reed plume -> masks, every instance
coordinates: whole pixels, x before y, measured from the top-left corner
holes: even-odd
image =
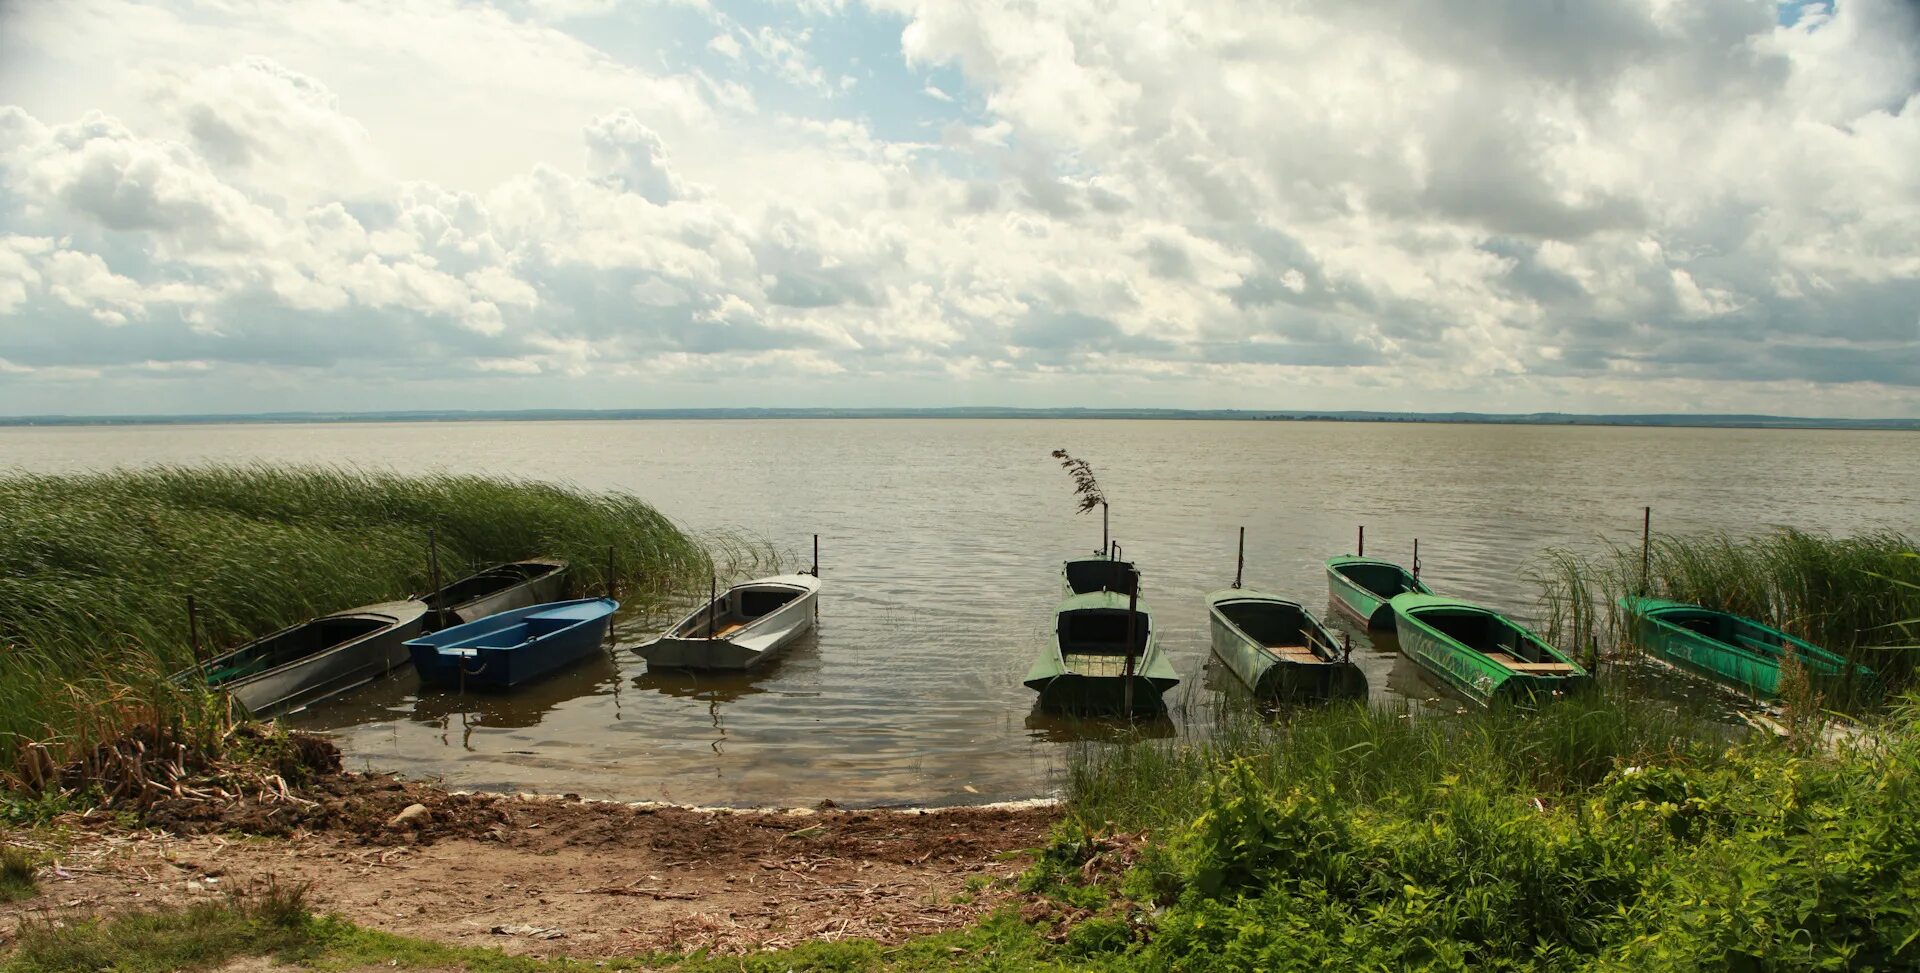
[[[1107,504],[1106,498],[1098,483],[1090,464],[1084,460],[1073,457],[1064,449],[1057,449],[1051,452],[1052,457],[1061,461],[1061,466],[1066,469],[1074,481],[1079,513],[1084,513]]]

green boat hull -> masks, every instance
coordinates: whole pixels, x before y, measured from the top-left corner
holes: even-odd
[[[1056,610],[1055,635],[1043,646],[1022,682],[1038,693],[1040,705],[1047,710],[1082,715],[1126,715],[1130,683],[1133,714],[1160,712],[1165,708],[1164,693],[1180,683],[1170,660],[1161,652],[1148,607],[1142,602],[1135,602],[1135,650],[1129,676],[1125,637],[1129,598],[1114,592],[1095,592],[1066,598]]]
[[[1230,589],[1208,595],[1212,652],[1259,700],[1309,700],[1364,695],[1367,685],[1358,668],[1346,660],[1332,634],[1307,609],[1292,601],[1250,589]]]
[[[1627,618],[1632,640],[1648,654],[1678,668],[1763,701],[1779,698],[1784,647],[1792,646],[1814,691],[1831,700],[1865,700],[1880,694],[1875,673],[1863,666],[1855,666],[1850,685],[1847,662],[1837,654],[1748,618],[1698,606],[1658,599],[1625,597],[1619,603]]]
[[[1408,593],[1394,597],[1390,603],[1395,619],[1401,651],[1449,688],[1482,707],[1502,701],[1540,698],[1590,687],[1591,675],[1563,653],[1518,624],[1489,609],[1458,600],[1423,594]]]
[[[1340,556],[1326,560],[1329,591],[1335,606],[1370,629],[1391,631],[1395,626],[1395,617],[1390,605],[1391,598],[1402,593],[1432,594],[1430,589],[1410,572],[1393,562],[1354,556]]]

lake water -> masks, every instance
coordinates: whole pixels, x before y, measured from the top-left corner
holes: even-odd
[[[1184,680],[1162,733],[1195,733],[1224,679],[1209,661],[1203,594],[1232,582],[1237,528],[1247,527],[1247,584],[1301,599],[1327,616],[1323,557],[1353,551],[1356,525],[1366,525],[1367,553],[1403,559],[1419,537],[1425,578],[1437,589],[1528,615],[1538,591],[1525,577],[1543,547],[1638,539],[1642,505],[1653,505],[1656,530],[1749,532],[1777,524],[1845,532],[1886,527],[1912,531],[1920,520],[1920,435],[1892,432],[1665,429],[1371,423],[1030,420],[736,420],[36,428],[0,428],[0,465],[43,471],[210,461],[302,462],[510,474],[638,493],[696,532],[741,528],[800,556],[814,533],[821,534],[823,582],[818,628],[769,669],[748,677],[656,676],[624,649],[509,697],[420,694],[411,674],[397,676],[294,717],[294,724],[335,732],[353,765],[442,778],[452,786],[733,805],[984,801],[1047,794],[1073,727],[1037,715],[1020,679],[1049,630],[1061,559],[1100,546],[1098,514],[1075,516],[1070,481],[1047,454],[1060,446],[1093,462],[1112,504],[1113,535],[1140,565],[1162,639]],[[1405,660],[1356,631],[1355,652],[1375,697],[1439,695]],[[619,632],[623,646],[649,635],[646,620],[628,619]]]

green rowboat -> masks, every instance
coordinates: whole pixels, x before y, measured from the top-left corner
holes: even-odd
[[[1814,690],[1831,699],[1868,699],[1878,694],[1876,675],[1864,666],[1855,666],[1849,687],[1846,661],[1835,653],[1745,617],[1702,607],[1660,599],[1626,597],[1620,599],[1633,640],[1647,653],[1680,668],[1761,700],[1778,698],[1784,649],[1791,645]]]
[[[1574,661],[1520,625],[1491,610],[1464,601],[1427,594],[1408,593],[1395,596],[1389,604],[1396,620],[1401,651],[1450,687],[1481,706],[1491,706],[1496,700],[1576,690],[1591,684],[1591,676]]]
[[[1056,609],[1055,632],[1026,675],[1024,684],[1039,693],[1040,704],[1045,709],[1075,713],[1126,714],[1127,685],[1131,680],[1133,710],[1137,713],[1153,713],[1164,709],[1162,694],[1179,682],[1171,663],[1160,650],[1147,606],[1135,597],[1131,621],[1134,651],[1130,678],[1128,671],[1129,596],[1111,591],[1099,591],[1067,597]]]
[[[1251,589],[1228,589],[1207,595],[1213,652],[1260,699],[1320,699],[1365,693],[1365,678],[1345,657],[1329,631],[1305,607],[1281,597]]]
[[[1413,573],[1393,562],[1356,556],[1338,556],[1326,560],[1329,590],[1335,605],[1371,629],[1390,630],[1395,626],[1395,616],[1389,606],[1390,599],[1404,593],[1431,594],[1431,590]]]

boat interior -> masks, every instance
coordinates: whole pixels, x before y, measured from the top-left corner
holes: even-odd
[[[513,648],[605,615],[607,610],[599,604],[590,602],[582,604],[569,604],[526,615],[495,628],[464,639],[453,647],[477,649],[500,648]]]
[[[1140,657],[1145,652],[1150,633],[1151,615],[1116,609],[1091,609],[1063,613],[1059,617],[1058,637],[1063,659],[1068,670],[1081,675],[1121,677],[1125,675],[1129,614],[1134,614],[1133,630],[1136,674],[1141,666]]]
[[[1722,643],[1738,647],[1770,659],[1779,659],[1785,650],[1778,638],[1758,627],[1721,613],[1701,610],[1697,611],[1670,611],[1661,613],[1657,620]]]
[[[1219,604],[1219,611],[1246,636],[1268,649],[1283,661],[1308,664],[1329,664],[1337,661],[1338,655],[1308,621],[1305,611],[1296,606],[1267,602],[1248,601]]]
[[[804,593],[797,589],[783,586],[736,587],[718,597],[712,611],[702,609],[673,630],[672,636],[679,638],[726,638],[799,598]]]
[[[1396,595],[1420,590],[1409,574],[1397,566],[1386,564],[1357,563],[1336,565],[1334,569],[1353,583],[1384,599],[1389,599]]]
[[[1066,583],[1075,595],[1103,591],[1108,591],[1131,595],[1137,593],[1139,578],[1137,567],[1129,561],[1100,558],[1090,558],[1065,562]]]
[[[1489,613],[1479,611],[1438,609],[1418,612],[1418,620],[1513,671],[1540,674],[1573,673],[1573,666],[1554,657],[1539,640],[1512,623]]]
[[[391,625],[392,621],[373,617],[344,616],[318,619],[263,639],[208,662],[205,669],[207,685],[217,686],[270,670],[379,631]]]
[[[557,565],[532,562],[520,562],[496,566],[448,585],[424,599],[432,609],[452,608],[552,573],[560,569]]]

